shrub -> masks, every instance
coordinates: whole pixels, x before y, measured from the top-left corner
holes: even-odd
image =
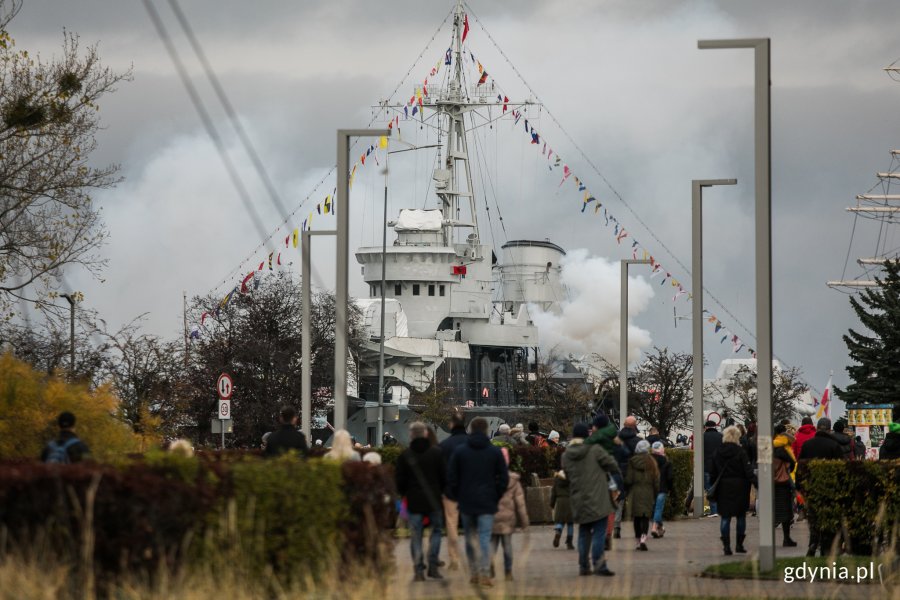
[[[673,488],[669,491],[664,510],[664,520],[671,520],[683,514],[686,497],[693,481],[693,451],[688,449],[671,449],[666,449],[666,457],[671,462],[673,471]]]
[[[815,460],[799,466],[797,476],[798,485],[803,494],[809,511],[822,531],[833,534],[844,531],[849,541],[852,554],[871,555],[880,542],[896,548],[900,538],[900,461],[837,461]]]

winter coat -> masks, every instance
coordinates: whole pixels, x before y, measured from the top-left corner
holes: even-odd
[[[441,495],[446,486],[446,470],[441,449],[430,445],[428,438],[416,438],[410,443],[410,447],[398,457],[395,467],[395,476],[398,494],[407,498],[408,512],[415,514],[424,514],[442,510]]]
[[[891,460],[900,459],[900,423],[891,423],[889,426],[889,432],[886,434],[879,452],[879,460]]]
[[[816,427],[810,424],[800,426],[796,433],[792,447],[793,455],[799,459],[802,448],[806,441],[813,438],[816,433]]]
[[[712,472],[712,463],[714,455],[721,448],[723,438],[722,433],[713,428],[704,430],[703,437],[704,471],[708,473]]]
[[[793,487],[790,478],[783,482],[774,482],[774,523],[792,522],[793,517]],[[789,475],[795,470],[796,462],[793,456],[788,437],[783,435],[777,435],[773,441],[774,446],[772,471],[773,475],[779,470],[779,465],[784,464]]]
[[[517,428],[513,428],[511,431],[510,436],[514,445],[529,445],[529,444],[523,431]]]
[[[823,431],[817,431],[814,437],[804,442],[800,454],[796,456],[799,460],[828,459],[844,459],[844,453],[840,445],[832,436],[829,432]]]
[[[854,449],[855,459],[860,460],[864,460],[866,457],[866,448],[864,443],[860,440],[854,440]]]
[[[659,441],[664,443],[663,439],[660,435],[656,434],[651,434],[646,437],[646,441],[652,446],[655,442]]]
[[[58,446],[62,446],[71,440],[79,440],[73,442],[68,446],[66,451],[68,455],[70,463],[78,463],[90,457],[90,451],[88,447],[84,442],[80,440],[74,432],[69,430],[62,430],[55,441]],[[42,450],[41,461],[46,461],[50,453],[49,443]]]
[[[832,432],[832,436],[839,444],[843,453],[843,459],[850,460],[854,459],[853,440],[851,437],[841,432]]]
[[[586,444],[599,444],[609,453],[614,455],[616,447],[615,439],[618,433],[614,424],[609,423],[606,427],[599,429],[590,435],[585,441]]]
[[[550,501],[550,505],[553,510],[553,519],[554,523],[573,523],[570,493],[570,483],[564,471],[559,471],[554,478],[554,483],[551,492]]]
[[[264,454],[267,457],[274,457],[285,453],[290,450],[297,450],[301,455],[305,456],[308,450],[308,447],[305,435],[290,424],[282,424],[278,430],[270,434],[266,442],[266,448]]]
[[[745,451],[752,465],[755,465],[757,461],[757,449],[755,437],[747,436],[740,437],[740,445]]]
[[[484,433],[471,433],[465,444],[461,444],[454,452],[450,460],[448,474],[448,496],[459,503],[459,511],[464,514],[472,515],[493,514],[497,513],[499,501],[507,489],[509,478],[508,468],[504,457],[499,448],[493,445]]]
[[[570,498],[573,521],[577,523],[593,523],[615,511],[610,496],[608,480],[611,473],[618,473],[619,469],[615,460],[599,444],[587,445],[582,438],[575,438],[570,443],[562,457],[562,465],[570,484]]]
[[[444,456],[445,464],[449,465],[450,459],[454,452],[460,445],[465,444],[468,438],[465,428],[466,427],[460,426],[452,428],[449,437],[438,444]]]
[[[627,428],[623,428],[616,434],[622,443],[615,446],[614,453],[620,472],[624,478],[627,473],[627,469],[629,460],[634,454],[636,446],[640,440],[635,429]]]
[[[674,491],[674,475],[672,465],[665,455],[652,454],[653,457],[656,462],[660,474],[659,493],[669,493]]]
[[[497,434],[492,438],[492,442],[498,443],[502,443],[510,445],[514,445],[516,444],[509,434]]]
[[[655,461],[650,454],[638,454],[631,457],[625,477],[625,483],[627,491],[627,518],[642,517],[652,517],[654,512],[656,497],[659,492],[660,486],[658,469],[653,469]],[[653,463],[648,463],[648,457]]]
[[[510,472],[506,491],[501,498],[498,506],[498,510],[494,517],[492,533],[500,535],[512,534],[518,522],[523,529],[529,527],[529,520],[526,507],[524,492],[520,483],[520,474]]]
[[[723,517],[732,517],[745,515],[749,508],[749,497],[751,486],[755,481],[751,465],[745,451],[736,443],[723,443],[712,459],[711,472],[711,483],[719,480],[716,489],[716,499],[718,514]]]

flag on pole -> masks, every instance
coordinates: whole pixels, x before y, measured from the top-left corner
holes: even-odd
[[[463,30],[461,38],[461,42],[465,42],[466,39],[470,29],[467,14],[466,15],[465,13],[464,18]]]
[[[817,419],[824,417],[826,418],[830,418],[830,409],[832,381],[832,377],[830,374],[828,382],[822,394],[821,399],[817,402],[818,406],[816,416]]]

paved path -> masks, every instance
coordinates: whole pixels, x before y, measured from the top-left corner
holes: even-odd
[[[615,577],[579,577],[576,551],[552,548],[552,528],[548,526],[533,526],[528,534],[514,534],[514,582],[505,582],[495,578],[495,588],[479,591],[468,584],[468,571],[442,569],[446,581],[413,582],[408,539],[399,539],[396,548],[397,568],[386,597],[419,598],[489,597],[556,596],[628,598],[666,594],[731,598],[832,598],[851,599],[886,598],[900,600],[900,588],[886,589],[877,584],[846,584],[769,581],[725,580],[697,577],[710,564],[739,560],[740,556],[724,557],[719,539],[719,518],[669,522],[665,538],[649,541],[649,552],[635,552],[633,539],[621,539],[607,556],[609,568],[616,573]],[[778,556],[803,556],[808,535],[805,523],[801,522],[794,529],[793,537],[801,544],[796,548],[781,548],[781,530],[776,533]],[[748,516],[748,557],[754,557],[758,538],[758,519]],[[495,563],[502,570],[502,551],[498,551]],[[446,547],[442,544],[441,557],[446,561]]]

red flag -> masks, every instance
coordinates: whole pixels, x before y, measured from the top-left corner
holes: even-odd
[[[467,36],[469,31],[469,26],[467,14],[465,14],[464,17],[464,24],[462,36],[461,41],[465,42]]]
[[[279,252],[277,256],[276,264],[279,266],[281,266],[281,252]]]
[[[251,271],[250,273],[246,275],[241,284],[240,291],[241,294],[245,294],[249,292],[247,285],[248,281],[254,276],[255,272]]]
[[[289,245],[290,235],[287,235],[285,239],[285,247],[287,248]]]
[[[261,262],[257,270],[262,271],[264,267],[264,262]]]
[[[507,110],[507,104],[509,101],[508,97],[506,96],[504,96],[503,101],[503,108],[502,110],[504,114]]]

